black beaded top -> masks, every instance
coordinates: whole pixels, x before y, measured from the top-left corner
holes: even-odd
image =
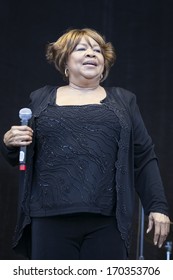
[[[99,213],[106,215],[115,215],[116,201],[116,197],[115,174],[116,174],[115,165],[116,160],[121,127],[118,119],[112,110],[103,104],[79,105],[61,106],[50,104],[40,115],[36,120],[36,139],[35,156],[34,175],[30,205],[30,212],[31,216],[48,216],[52,215],[76,213],[82,212]]]

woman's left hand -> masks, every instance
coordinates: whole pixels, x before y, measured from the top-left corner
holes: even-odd
[[[154,224],[154,237],[153,241],[156,246],[157,244],[159,248],[161,248],[169,233],[170,227],[170,221],[169,217],[161,213],[153,212],[152,211],[149,215],[149,218],[147,232],[148,234],[152,229]]]

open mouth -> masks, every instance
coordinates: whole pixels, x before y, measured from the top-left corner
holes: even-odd
[[[97,66],[96,62],[91,61],[87,61],[82,64],[85,65]]]

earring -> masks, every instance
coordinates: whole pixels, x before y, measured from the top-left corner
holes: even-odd
[[[69,69],[65,68],[65,76],[68,77],[68,70]]]
[[[103,74],[100,75],[100,80],[104,79],[103,78]]]

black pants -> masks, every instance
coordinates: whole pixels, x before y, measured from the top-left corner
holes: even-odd
[[[78,215],[67,215],[42,218],[32,218],[32,259],[35,260],[56,260],[79,260],[77,259],[86,260],[117,260],[127,259],[127,252],[123,241],[118,230],[115,217],[111,217],[94,214],[82,214]]]

